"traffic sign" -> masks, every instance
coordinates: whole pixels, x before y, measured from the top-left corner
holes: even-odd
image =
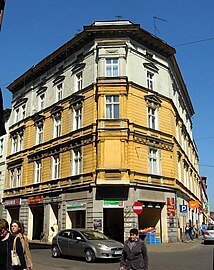
[[[187,213],[188,209],[188,206],[186,205],[180,205],[180,212],[183,213]]]
[[[143,205],[139,202],[138,201],[134,203],[132,207],[133,211],[137,214],[138,214],[138,215],[142,213],[143,209]]]

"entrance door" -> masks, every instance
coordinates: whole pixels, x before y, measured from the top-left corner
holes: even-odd
[[[35,240],[42,240],[44,236],[43,233],[44,214],[44,206],[36,206],[31,208],[33,216],[33,234],[32,239]]]
[[[85,228],[86,224],[86,211],[84,210],[81,210],[77,211],[68,211],[68,218],[69,218],[72,225],[72,228]]]
[[[103,209],[104,213],[104,234],[115,240],[122,242],[124,242],[124,225],[123,212],[123,208],[105,208]]]

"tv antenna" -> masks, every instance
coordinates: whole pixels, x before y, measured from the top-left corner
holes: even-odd
[[[154,29],[155,35],[156,37],[156,34],[157,30],[160,34],[160,32],[156,25],[156,20],[160,20],[166,22],[168,22],[166,20],[155,16],[153,16]]]
[[[116,15],[118,16],[114,16],[118,19],[116,20],[121,20],[122,18],[122,16],[120,15]]]

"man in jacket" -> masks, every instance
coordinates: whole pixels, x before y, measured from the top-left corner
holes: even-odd
[[[120,268],[120,270],[148,270],[148,260],[147,249],[145,244],[138,236],[138,229],[134,228],[130,230],[130,235],[129,239],[125,241],[121,259]]]

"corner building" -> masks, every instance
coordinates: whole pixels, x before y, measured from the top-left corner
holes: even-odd
[[[4,215],[9,219],[17,218],[24,222],[30,239],[41,239],[49,242],[57,230],[65,228],[82,227],[98,229],[118,240],[122,241],[127,237],[131,227],[145,228],[154,227],[162,242],[174,242],[179,240],[184,228],[185,222],[191,220],[195,225],[200,217],[198,211],[188,209],[186,215],[182,216],[179,209],[179,205],[188,205],[189,200],[199,200],[199,181],[197,149],[192,138],[192,125],[191,118],[194,113],[192,104],[175,58],[175,49],[130,21],[110,21],[108,22],[96,22],[90,26],[86,26],[83,31],[23,74],[7,87],[13,95],[10,121],[7,166],[4,195]],[[139,216],[131,209],[135,201],[140,201],[145,209]]]

